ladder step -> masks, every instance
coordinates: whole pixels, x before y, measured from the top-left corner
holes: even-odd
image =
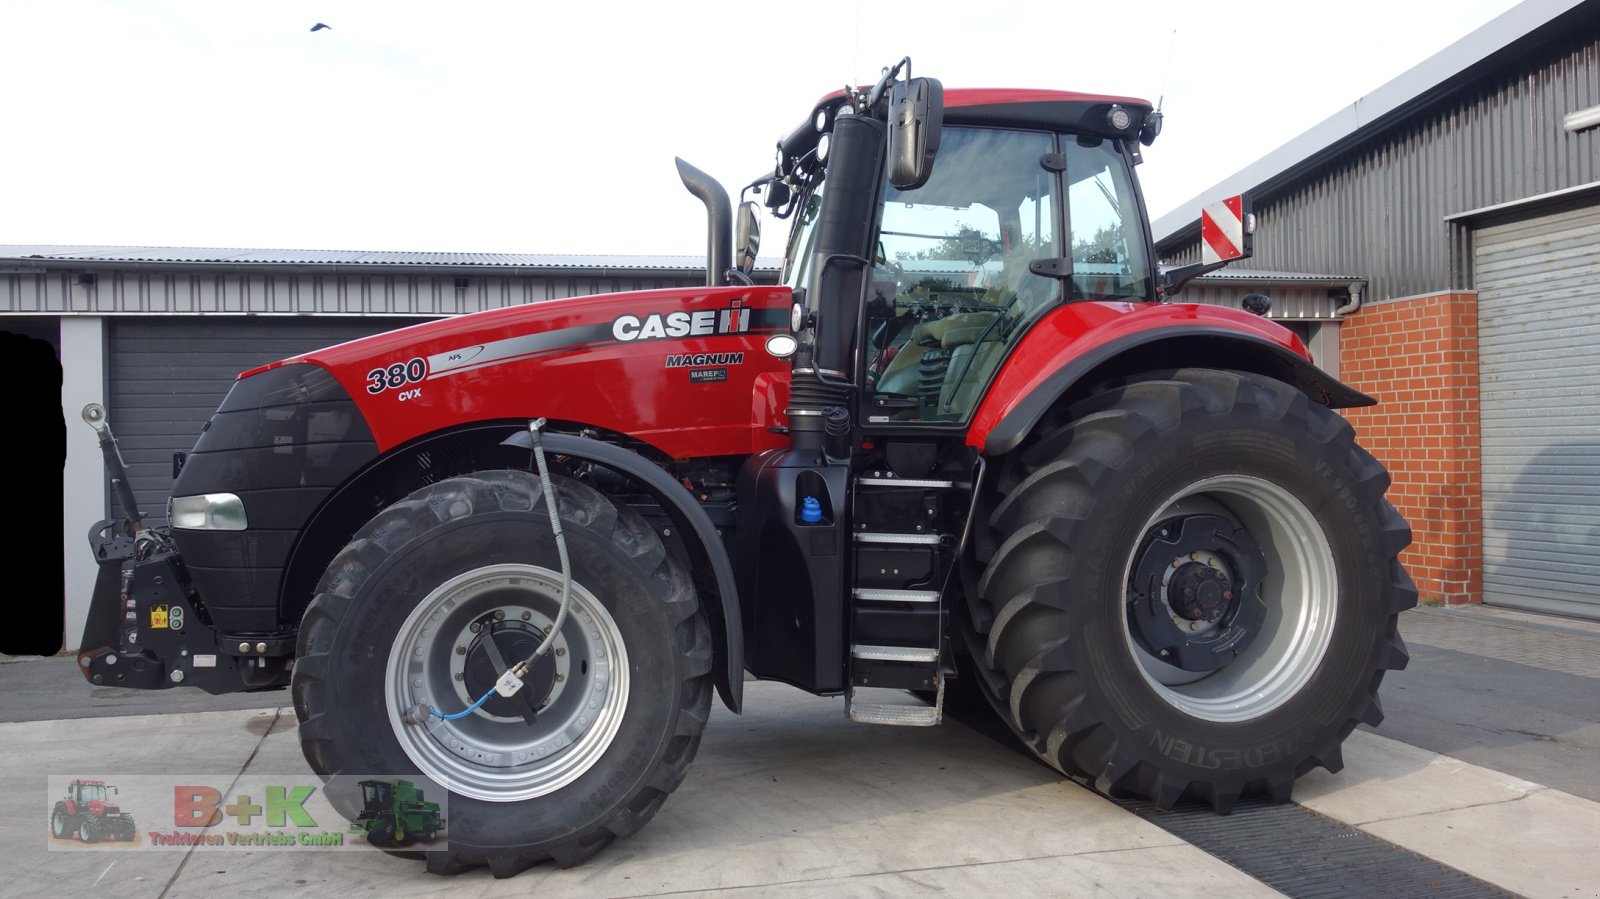
[[[862,723],[908,726],[932,726],[940,723],[939,711],[933,707],[919,704],[918,706],[863,703],[851,703],[848,712],[850,720]]]
[[[910,662],[925,662],[930,663],[938,661],[939,653],[938,649],[926,649],[914,647],[855,645],[852,649],[852,656],[856,658],[877,661]]]
[[[897,487],[920,488],[954,488],[955,482],[951,480],[890,478],[884,477],[863,477],[856,480],[857,486]]]
[[[887,602],[930,603],[936,603],[939,599],[939,592],[929,590],[913,590],[882,588],[855,588],[852,595],[858,601]]]
[[[941,678],[934,703],[930,706],[902,690],[854,687],[847,698],[847,714],[850,720],[863,723],[904,726],[931,726],[940,724],[942,717],[943,682]]]
[[[920,545],[938,545],[942,539],[940,534],[906,534],[862,533],[854,533],[855,542],[862,543]]]

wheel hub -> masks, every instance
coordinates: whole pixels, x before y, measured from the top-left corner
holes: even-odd
[[[1167,586],[1168,602],[1181,618],[1186,620],[1214,623],[1226,613],[1234,598],[1233,586],[1225,571],[1197,561],[1190,561],[1183,564],[1172,576]]]
[[[1163,519],[1148,531],[1139,550],[1129,586],[1129,629],[1140,646],[1165,663],[1190,672],[1211,672],[1223,667],[1246,649],[1260,630],[1266,609],[1258,594],[1267,569],[1264,555],[1248,531],[1219,515],[1199,514]]]
[[[491,621],[480,624],[480,630],[468,645],[463,673],[467,696],[481,696],[492,689],[503,672],[534,652],[545,637],[544,633],[524,621]],[[547,700],[554,686],[557,671],[553,652],[541,656],[523,677],[524,688],[517,696],[507,698],[495,693],[484,703],[483,709],[492,715],[507,718],[526,717],[529,712],[538,710]],[[494,651],[490,651],[489,641],[493,641]]]

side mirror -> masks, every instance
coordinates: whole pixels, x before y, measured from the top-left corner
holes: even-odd
[[[893,84],[889,94],[888,135],[889,179],[894,188],[901,190],[911,190],[923,186],[931,175],[940,140],[944,107],[941,82],[931,78],[914,78]]]
[[[737,217],[734,242],[735,250],[735,266],[747,275],[752,271],[757,258],[760,244],[760,229],[757,204],[751,200],[740,204]]]

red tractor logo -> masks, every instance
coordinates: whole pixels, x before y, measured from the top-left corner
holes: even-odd
[[[108,798],[118,791],[100,780],[74,780],[68,785],[66,798],[56,803],[50,819],[51,835],[58,839],[70,839],[74,833],[82,843],[96,843],[103,840],[132,841],[136,838],[136,828],[132,816],[124,812]]]

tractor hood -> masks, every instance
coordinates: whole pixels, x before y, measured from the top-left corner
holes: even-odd
[[[787,397],[789,363],[765,352],[766,338],[788,328],[791,291],[784,287],[696,287],[634,292],[542,302],[450,318],[360,339],[288,359],[241,375],[241,379],[284,365],[309,363],[328,370],[360,408],[380,451],[425,435],[468,423],[541,417],[625,434],[652,444],[673,457],[745,454],[781,443],[766,429],[779,423]]]

